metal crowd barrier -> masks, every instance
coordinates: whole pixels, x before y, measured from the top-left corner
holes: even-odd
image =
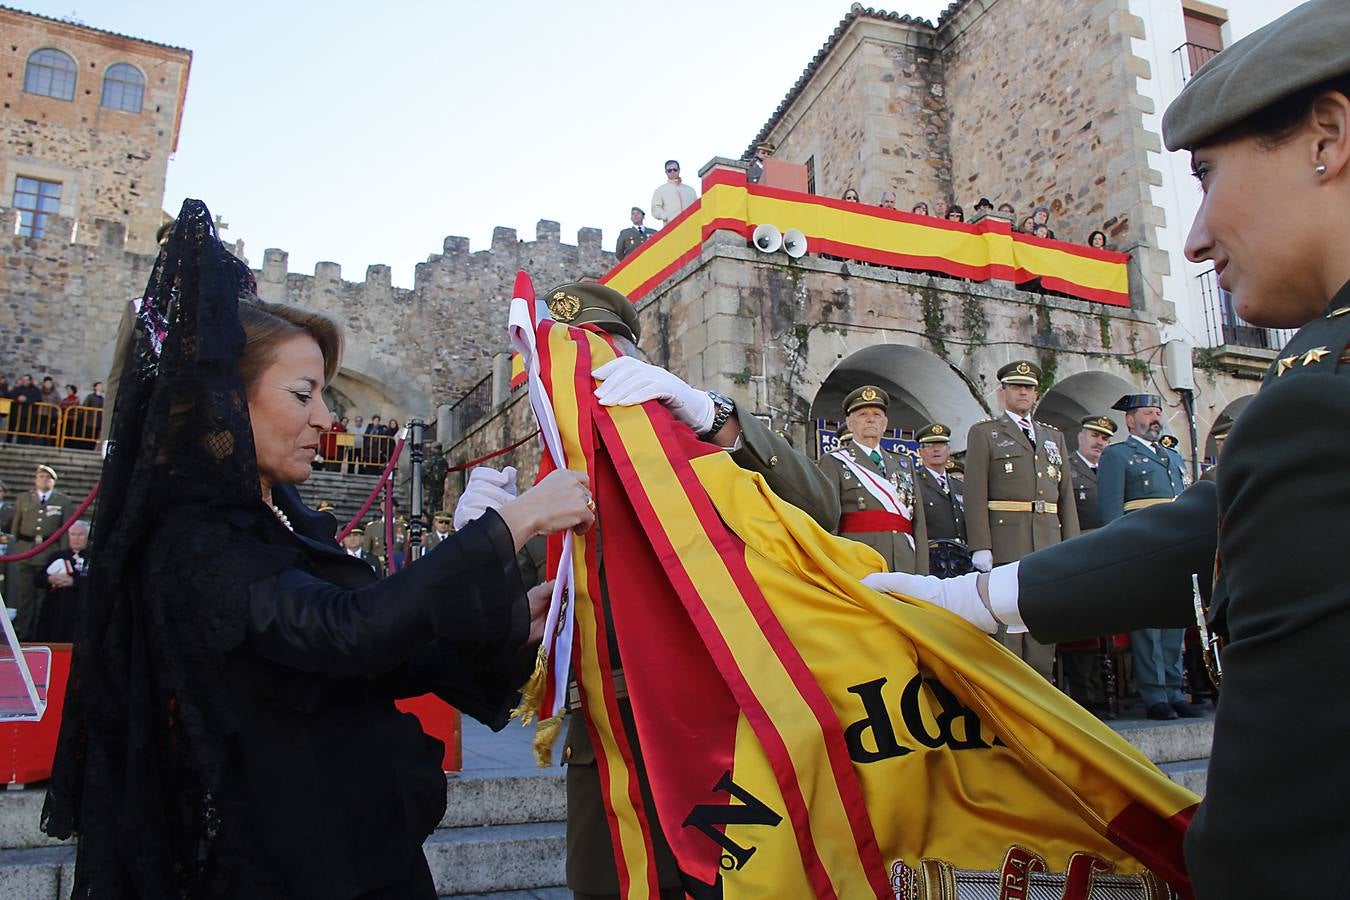
[[[27,404],[4,398],[0,400],[0,441],[7,443],[93,450],[97,448],[104,412],[102,408],[79,405],[63,408],[58,405],[43,402]]]

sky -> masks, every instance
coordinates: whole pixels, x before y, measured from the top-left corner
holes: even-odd
[[[680,160],[686,181],[698,185],[697,170],[714,156],[739,157],[847,11],[850,0],[689,0],[679,3],[515,0],[511,2],[292,2],[168,3],[163,0],[6,0],[16,8],[187,49],[194,53],[178,150],[169,165],[164,207],[174,214],[185,196],[201,199],[228,224],[224,240],[243,240],[250,264],[260,267],[265,247],[287,250],[290,271],[310,275],[317,261],[339,262],[346,280],[363,281],[368,264],[388,264],[396,286],[411,287],[415,264],[440,251],[445,235],[468,236],[473,250],[488,249],[495,226],[513,227],[524,240],[533,240],[539,219],[560,221],[563,242],[574,243],[580,227],[599,227],[610,250],[633,205],[647,209],[668,157]],[[886,8],[936,21],[947,0],[898,0]]]

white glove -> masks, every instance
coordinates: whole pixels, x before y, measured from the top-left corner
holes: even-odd
[[[499,509],[517,497],[516,477],[517,473],[515,467],[508,466],[500,471],[487,466],[478,466],[471,471],[468,482],[455,508],[453,524],[456,531],[483,515],[488,509]]]
[[[863,584],[880,592],[896,594],[929,602],[957,615],[984,631],[991,634],[997,631],[998,624],[979,596],[977,586],[978,573],[970,573],[949,579],[895,572],[882,572],[865,576],[862,580]]]
[[[977,550],[972,553],[972,563],[975,569],[981,572],[987,573],[991,571],[993,566],[992,561],[992,550],[984,549],[986,550]]]
[[[658,400],[679,420],[701,435],[711,426],[715,415],[714,403],[709,395],[692,387],[670,372],[632,357],[620,357],[601,366],[593,371],[592,376],[603,382],[594,394],[601,404],[607,406],[635,405],[650,400]]]

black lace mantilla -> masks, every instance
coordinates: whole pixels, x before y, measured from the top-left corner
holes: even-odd
[[[211,567],[211,560],[240,558],[220,548],[220,520],[263,513],[246,398],[236,365],[246,342],[238,316],[239,296],[254,289],[251,272],[220,245],[206,205],[188,199],[153,272],[137,314],[135,336],[121,375],[92,541],[89,600],[77,638],[54,770],[41,825],[53,837],[80,836],[75,898],[271,896],[268,874],[256,872],[258,856],[243,825],[230,738],[238,726],[221,675],[225,652],[239,642],[247,584],[292,563],[281,553],[253,553],[246,571]]]

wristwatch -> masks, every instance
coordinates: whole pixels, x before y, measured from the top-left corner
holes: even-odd
[[[713,391],[707,391],[714,405],[714,416],[710,426],[698,436],[702,438],[707,438],[716,434],[726,423],[730,417],[734,414],[736,409],[734,401],[725,396]]]

